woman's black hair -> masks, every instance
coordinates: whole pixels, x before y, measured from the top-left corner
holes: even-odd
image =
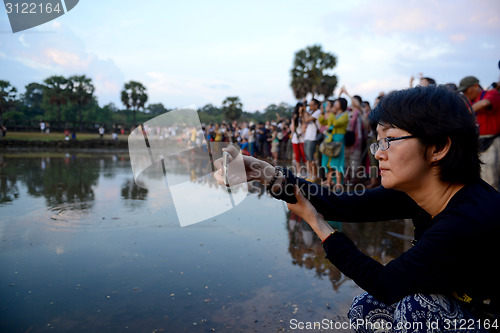
[[[355,95],[354,94],[353,99],[356,99],[358,102],[361,107],[362,99],[359,95]]]
[[[298,102],[295,107],[294,109],[294,113],[297,113],[298,115],[300,108],[304,106],[304,104],[300,102]]]
[[[428,84],[431,85],[436,85],[436,81],[432,78],[428,77],[423,77],[420,79],[428,81]]]
[[[304,106],[304,104],[300,102],[298,102],[295,107],[292,116],[292,121],[295,127],[296,128],[297,128],[299,120],[299,112],[300,108]]]
[[[449,137],[451,141],[451,146],[445,157],[436,163],[440,169],[440,179],[445,182],[466,184],[479,180],[481,164],[478,151],[478,130],[474,116],[467,102],[462,96],[443,87],[433,85],[426,87],[419,87],[394,92],[384,96],[375,109],[370,113],[369,118],[371,125],[374,131],[379,124],[392,126],[404,130],[417,137],[427,150],[432,144],[438,147],[444,147]]]
[[[337,99],[339,101],[341,109],[343,110],[341,111],[346,111],[347,109],[347,107],[348,103],[346,99],[342,97],[341,97]]]

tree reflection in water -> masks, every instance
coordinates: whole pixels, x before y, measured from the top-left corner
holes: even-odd
[[[121,195],[122,199],[125,199],[125,205],[131,208],[137,208],[141,206],[147,198],[148,190],[137,186],[135,182],[133,176],[129,179],[125,180],[121,186]]]
[[[13,201],[19,197],[19,190],[17,184],[16,185],[17,179],[17,174],[10,173],[8,168],[8,164],[4,157],[0,155],[0,204],[5,204]]]
[[[69,223],[72,219],[71,215],[77,217],[91,209],[95,200],[94,189],[98,184],[100,174],[105,178],[113,178],[118,170],[123,167],[128,168],[128,161],[123,156],[111,155],[101,155],[99,159],[67,154],[52,154],[47,156],[23,157],[16,157],[16,155],[0,156],[0,204],[11,202],[19,197],[18,181],[26,189],[29,196],[45,198],[47,208],[51,211],[53,220],[63,220]],[[121,196],[125,203],[137,208],[147,199],[148,191],[137,186],[132,176],[121,185]]]
[[[410,220],[396,220],[394,221],[389,221],[370,223],[350,223],[328,222],[334,227],[345,233],[358,247],[362,252],[370,256],[383,264],[385,264],[394,259],[409,248],[412,230],[412,224]],[[298,216],[288,211],[287,216],[287,224],[289,239],[289,246],[288,251],[292,258],[292,263],[306,269],[315,271],[315,276],[320,279],[327,278],[331,281],[333,289],[337,291],[344,282],[349,279],[325,258],[325,253],[321,241],[308,224]]]

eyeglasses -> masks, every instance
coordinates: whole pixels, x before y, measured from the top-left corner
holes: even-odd
[[[370,145],[370,151],[374,156],[379,148],[380,148],[381,151],[386,151],[390,146],[390,142],[400,140],[412,138],[416,138],[415,137],[414,135],[410,135],[408,136],[404,136],[400,137],[390,138],[389,137],[383,138],[377,142]]]

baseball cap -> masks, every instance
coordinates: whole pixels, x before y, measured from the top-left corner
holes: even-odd
[[[460,92],[461,92],[465,91],[468,88],[475,84],[479,83],[479,81],[476,77],[472,76],[467,76],[461,80],[458,88],[456,89]]]

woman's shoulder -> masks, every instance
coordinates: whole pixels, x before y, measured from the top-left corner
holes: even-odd
[[[489,225],[491,227],[496,228],[500,228],[500,193],[481,179],[471,184],[466,185],[459,191],[455,195],[450,201],[448,205],[442,213],[443,217],[449,218],[453,215],[455,220],[461,220],[468,224],[470,228]]]
[[[336,117],[338,120],[343,119],[347,119],[347,120],[349,119],[349,115],[348,112],[344,111],[346,112],[343,112],[337,115]]]
[[[456,198],[457,201],[462,201],[462,204],[466,204],[468,202],[472,202],[480,207],[485,208],[491,208],[495,210],[500,213],[500,209],[498,209],[500,204],[500,193],[482,179],[479,179],[473,183],[466,185],[457,193]]]

